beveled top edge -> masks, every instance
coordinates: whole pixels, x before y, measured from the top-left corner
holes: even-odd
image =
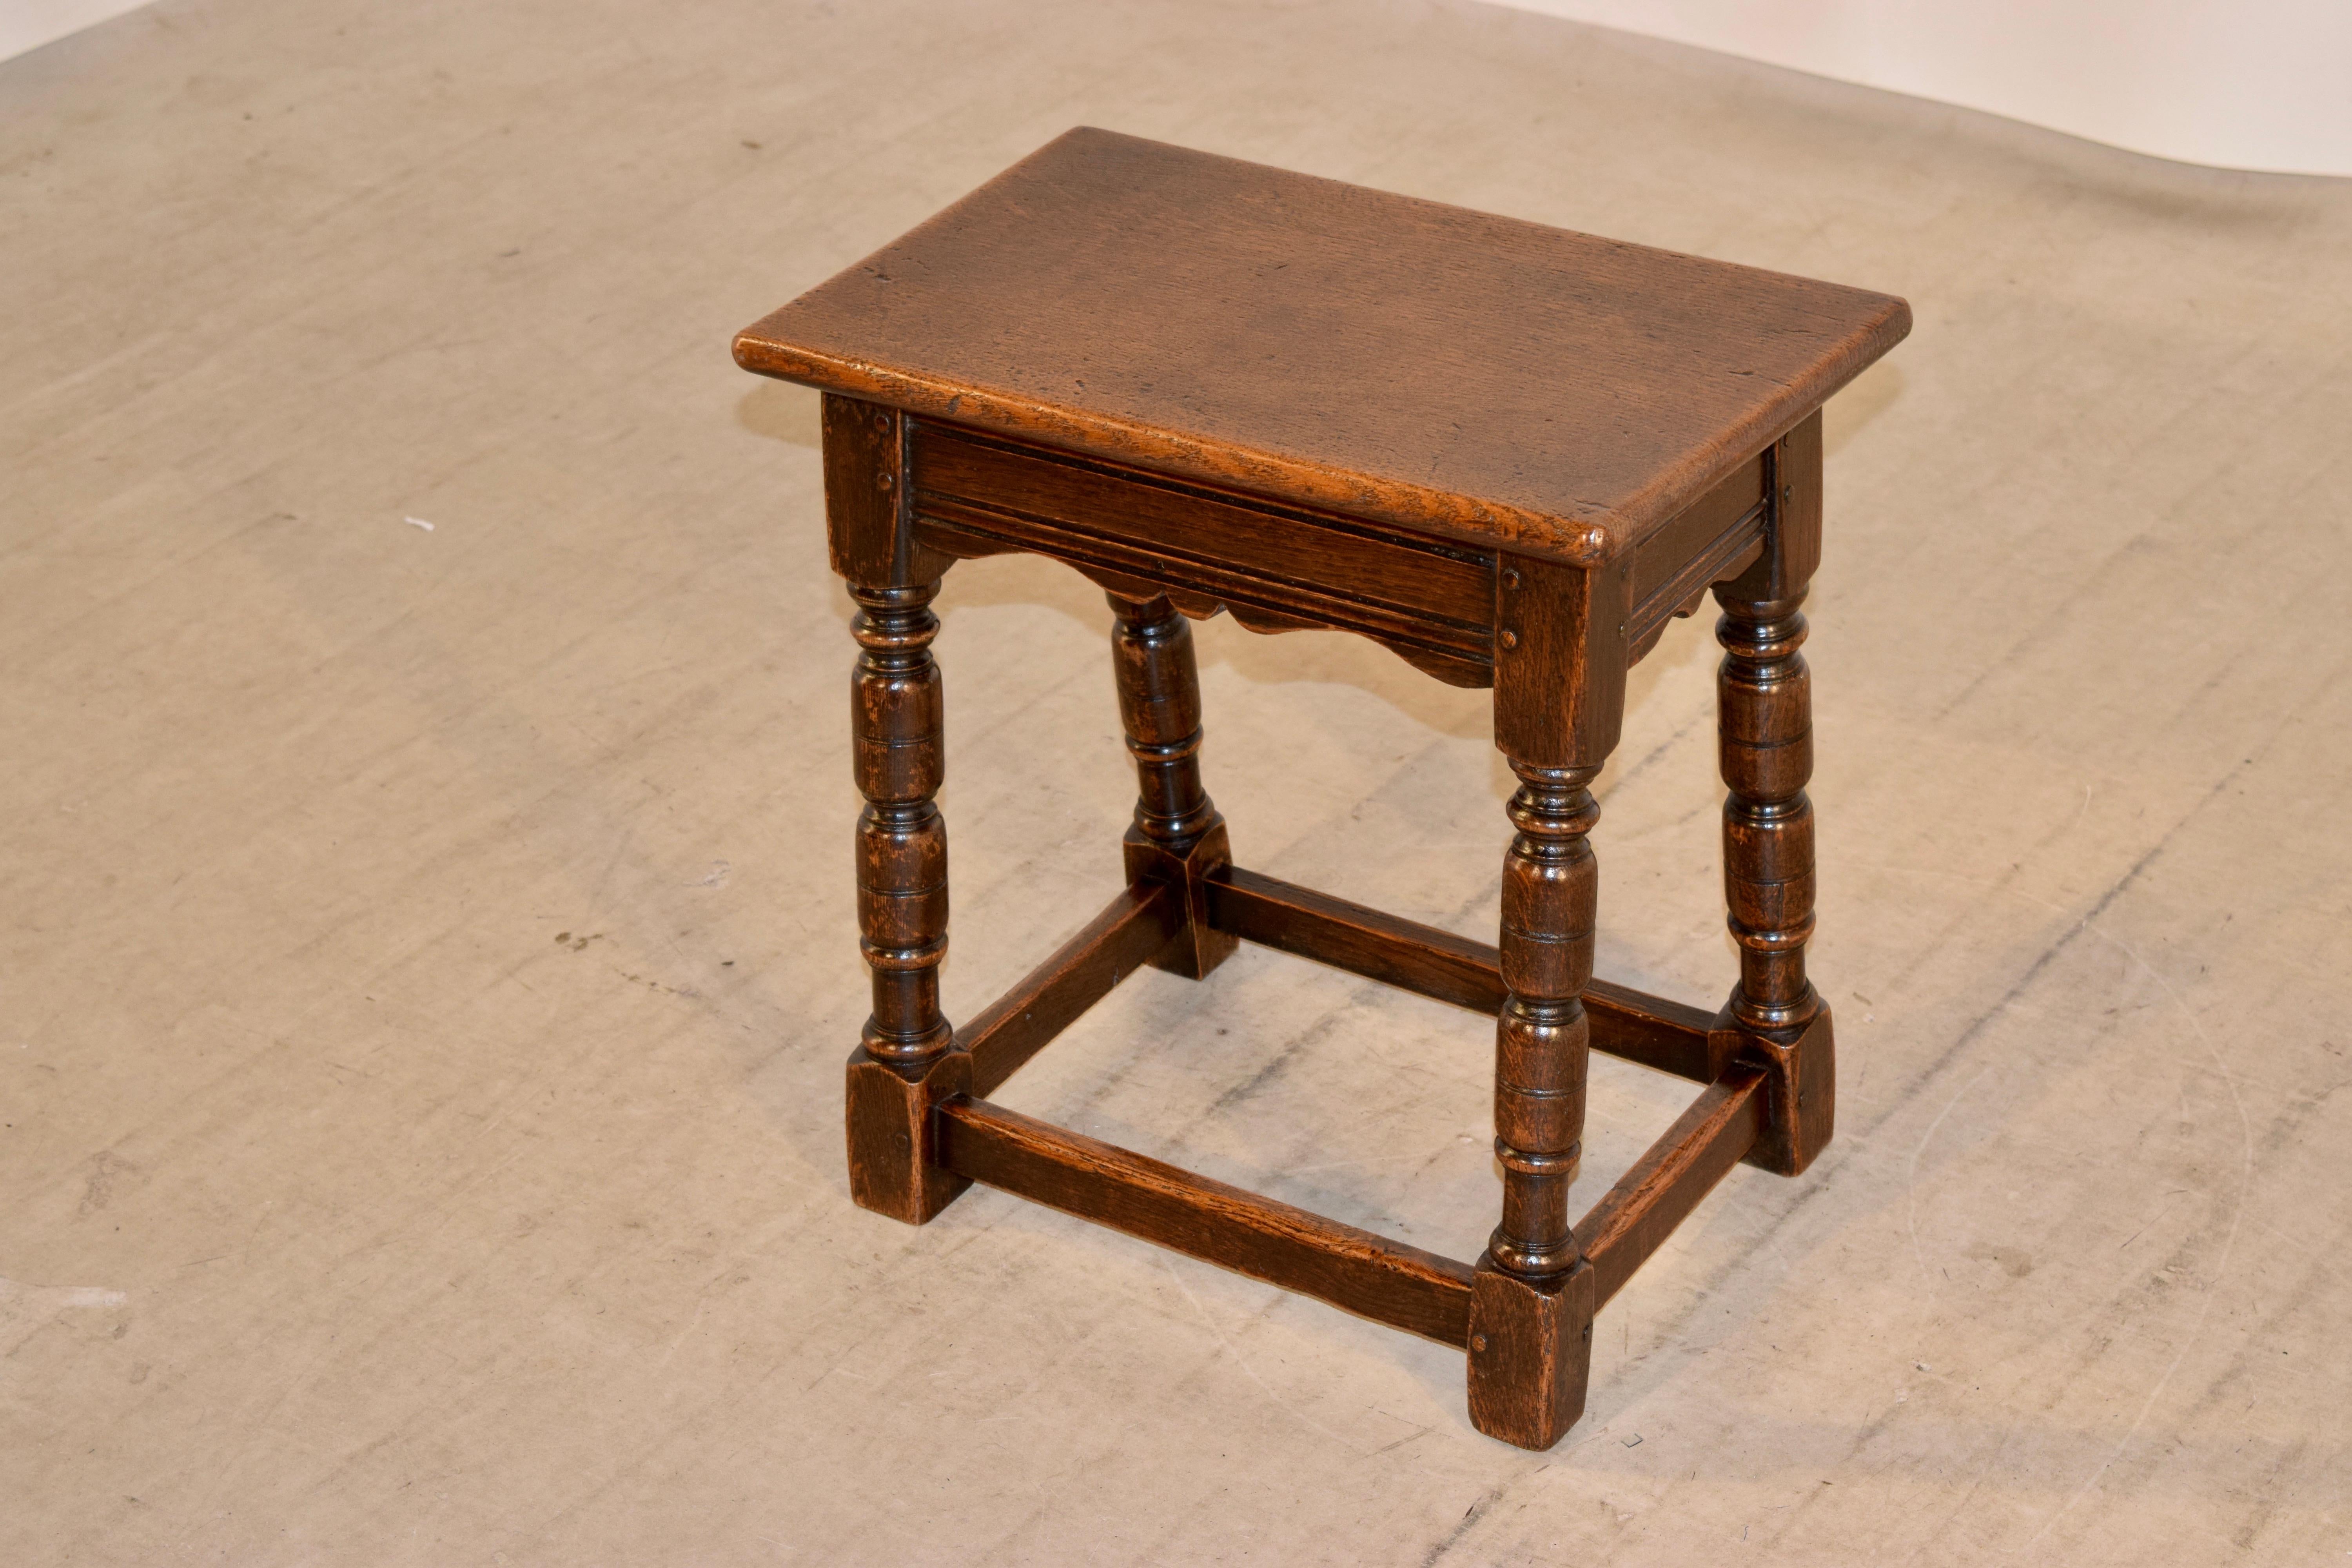
[[[1111,416],[1102,413],[927,377],[918,373],[817,353],[759,335],[773,316],[737,335],[734,358],[741,368],[824,391],[852,396],[946,424],[961,425],[1035,444],[1254,495],[1491,546],[1500,537],[1538,554],[1596,563],[1612,553],[1605,516],[1566,518],[1394,481],[1373,485],[1362,474]]]
[[[1803,419],[1909,333],[1912,319],[1906,300],[1846,287],[1839,292],[1876,307],[1740,419],[1614,505],[1579,503],[1552,511],[1330,465],[1157,422],[1129,420],[1101,409],[929,373],[919,366],[858,358],[816,343],[793,326],[807,301],[939,228],[1048,154],[1076,143],[1188,151],[1082,126],[1070,131],[892,242],[736,334],[734,361],[745,370],[941,420],[1216,485],[1475,543],[1591,565],[1626,552]],[[1389,192],[1380,198],[1432,212],[1540,229],[1548,226]],[[1612,247],[1765,278],[1790,276],[1621,241]],[[1349,192],[1366,188],[1231,159],[1217,160]]]

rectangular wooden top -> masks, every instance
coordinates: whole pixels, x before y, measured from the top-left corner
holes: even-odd
[[[1591,563],[1629,548],[1817,407],[1909,331],[1907,304],[1888,296],[1492,216],[1087,128],[1066,133],[890,245],[742,331],[733,346],[745,369],[1077,452],[1450,537]]]

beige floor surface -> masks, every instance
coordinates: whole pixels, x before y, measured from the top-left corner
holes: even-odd
[[[2351,987],[2352,184],[2172,167],[1972,115],[1492,8],[1381,3],[490,5],[172,0],[0,69],[0,1563],[2315,1563],[2352,1554]],[[1072,123],[1093,122],[1440,199],[1906,294],[1916,333],[1831,409],[1829,557],[1813,604],[1823,868],[1816,970],[1840,1016],[1840,1137],[1804,1180],[1738,1171],[1601,1319],[1586,1421],[1548,1456],[1516,1452],[1468,1428],[1458,1355],[983,1190],[919,1231],[853,1209],[838,1157],[838,1068],[863,1012],[849,896],[845,602],[824,569],[811,396],[734,371],[730,332]],[[1247,951],[1203,986],[1148,974],[1096,1012],[1005,1092],[1015,1106],[1460,1257],[1493,1219],[1482,1022],[1276,955]],[[1481,701],[1339,636],[1258,637],[1203,626],[1212,785],[1244,863],[1474,933],[1489,930],[1507,825]],[[1129,793],[1094,592],[1053,566],[1000,559],[957,567],[945,597],[957,924],[950,1010],[966,1016],[1108,897]],[[1715,884],[1710,639],[1685,625],[1643,667],[1602,817],[1603,974],[1711,1004],[1733,973]],[[1687,1097],[1681,1086],[1600,1066],[1581,1193],[1597,1194]]]

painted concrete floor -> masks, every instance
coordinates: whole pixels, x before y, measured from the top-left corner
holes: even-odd
[[[2352,1084],[2351,582],[2352,187],[2168,166],[1967,114],[1468,4],[558,5],[169,0],[0,68],[0,1557],[13,1563],[2323,1563],[2352,1554]],[[813,397],[734,371],[729,335],[1069,125],[1088,121],[1474,206],[1906,294],[1917,331],[1831,408],[1829,556],[1812,604],[1823,865],[1816,970],[1840,1017],[1839,1141],[1802,1181],[1738,1170],[1601,1320],[1589,1415],[1551,1454],[1518,1453],[1468,1428],[1456,1354],[982,1190],[919,1232],[852,1208],[838,1158],[838,1068],[864,1011],[849,895],[845,603],[823,565]],[[1004,1093],[1013,1106],[1460,1257],[1493,1219],[1482,1021],[1276,955],[1247,951],[1203,985],[1148,974],[1088,1017]],[[1482,701],[1339,636],[1264,637],[1203,626],[1211,784],[1244,864],[1475,933],[1489,931],[1507,826]],[[950,1012],[968,1016],[1108,896],[1129,794],[1095,593],[1042,563],[960,565],[945,595],[956,914]],[[1690,625],[1643,664],[1601,819],[1604,975],[1711,1005],[1733,973],[1717,908],[1709,637]],[[1601,1065],[1580,1207],[1673,1116],[1685,1089]]]

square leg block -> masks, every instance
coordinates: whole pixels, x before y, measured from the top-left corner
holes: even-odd
[[[1783,1175],[1801,1174],[1834,1134],[1835,1061],[1832,1011],[1825,1003],[1793,1041],[1784,1044],[1742,1031],[1732,1020],[1730,1003],[1727,1003],[1710,1032],[1710,1054],[1750,1063],[1767,1073],[1762,1133],[1743,1162]]]
[[[861,1046],[849,1058],[846,1075],[845,1125],[851,1194],[858,1205],[917,1226],[929,1221],[970,1185],[970,1180],[948,1170],[940,1161],[931,1110],[940,1100],[969,1090],[971,1079],[970,1054],[961,1049],[948,1049],[932,1059],[919,1075],[911,1078],[868,1055]]]
[[[1230,864],[1232,858],[1226,827],[1221,820],[1209,826],[1184,854],[1179,855],[1150,840],[1139,828],[1129,827],[1122,842],[1129,883],[1160,882],[1181,890],[1183,929],[1151,963],[1156,967],[1193,979],[1202,979],[1236,950],[1240,940],[1234,933],[1215,929],[1210,921],[1208,875]]]
[[[1589,1377],[1591,1322],[1596,1310],[1595,1271],[1586,1261],[1551,1280],[1531,1281],[1503,1271],[1483,1254],[1475,1269],[1469,1318],[1468,1403],[1473,1425],[1485,1434],[1528,1449],[1548,1449],[1583,1415]]]

